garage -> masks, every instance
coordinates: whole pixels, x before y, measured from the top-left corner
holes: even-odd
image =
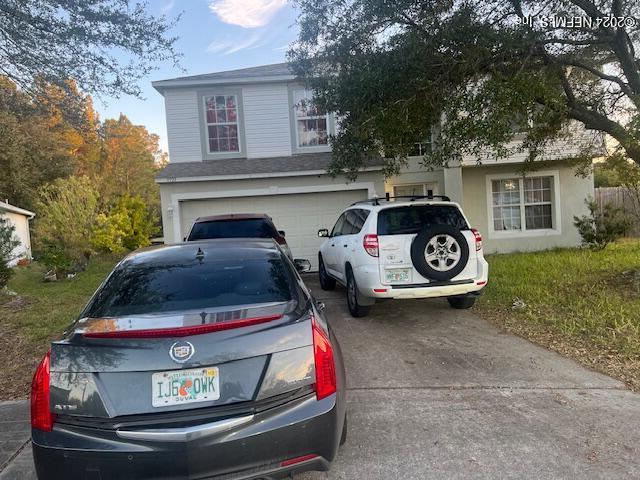
[[[265,213],[271,216],[277,228],[286,232],[286,239],[295,258],[305,258],[311,261],[313,269],[317,270],[317,255],[322,239],[316,236],[319,228],[331,228],[344,208],[353,203],[367,198],[368,193],[366,189],[361,190],[349,190],[315,193],[303,193],[271,195],[180,201],[180,213],[181,237],[186,235],[196,218],[209,215],[236,213]]]

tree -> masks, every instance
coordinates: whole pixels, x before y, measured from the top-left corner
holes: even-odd
[[[93,230],[98,212],[98,194],[91,180],[87,177],[73,176],[65,179],[58,179],[42,188],[40,192],[40,198],[36,207],[38,214],[34,223],[34,242],[39,258],[49,267],[55,269],[57,273],[64,273],[68,271],[76,271],[83,268],[92,254],[91,240],[93,235]]]
[[[132,3],[127,0],[94,0],[72,1],[44,0],[3,0],[0,4],[0,72],[9,77],[24,90],[31,91],[34,79],[40,76],[64,89],[68,78],[73,78],[81,90],[100,95],[117,96],[121,94],[140,95],[138,80],[147,76],[160,62],[170,61],[176,64],[180,56],[174,50],[175,38],[168,33],[180,17],[170,21],[164,16],[156,18],[149,14],[144,3]]]
[[[97,218],[92,240],[93,244],[98,250],[115,253],[125,252],[149,245],[151,236],[156,233],[155,220],[141,197],[128,195],[119,199],[116,205],[106,214],[100,214]]]
[[[315,101],[319,107],[339,114],[340,130],[333,140],[334,158],[329,170],[334,174],[345,172],[353,178],[369,156],[384,153],[388,173],[398,170],[416,141],[430,137],[435,126],[437,141],[428,161],[442,165],[463,155],[472,155],[479,161],[511,155],[516,148],[527,152],[529,161],[545,160],[545,145],[568,134],[571,120],[597,132],[607,134],[617,140],[620,151],[640,165],[640,61],[637,54],[640,38],[640,2],[629,0],[552,0],[548,2],[524,0],[470,0],[455,2],[448,0],[296,0],[301,12],[299,40],[288,53],[295,73],[315,89]],[[586,142],[576,159],[589,163],[597,144],[597,135],[592,142]],[[523,141],[515,146],[511,142],[516,136]]]
[[[3,217],[0,217],[0,290],[4,288],[7,284],[9,279],[13,273],[13,271],[8,265],[9,262],[14,259],[14,249],[19,246],[20,242],[15,235],[15,226],[11,224],[9,220]]]

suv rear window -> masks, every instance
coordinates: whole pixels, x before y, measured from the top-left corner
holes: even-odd
[[[273,225],[267,219],[235,219],[231,220],[221,220],[195,223],[189,235],[188,241],[222,238],[273,238],[278,235]]]
[[[124,265],[113,272],[84,315],[91,318],[112,317],[212,308],[218,307],[289,301],[292,297],[292,274],[280,256],[267,259],[250,259],[240,257],[228,260],[208,260],[201,263],[195,260],[178,264],[156,263],[150,264]]]
[[[449,205],[413,205],[411,206],[406,206],[383,209],[378,214],[378,222],[377,231],[378,235],[387,235],[410,234],[419,233],[425,226],[440,225],[447,225],[461,230],[469,228],[461,212],[457,207]]]

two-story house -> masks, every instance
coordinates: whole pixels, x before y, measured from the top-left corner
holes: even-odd
[[[307,258],[317,267],[318,228],[331,228],[343,207],[359,200],[383,195],[444,194],[461,204],[471,223],[482,232],[487,252],[503,252],[579,245],[580,238],[572,223],[573,216],[585,214],[584,199],[593,193],[592,176],[581,177],[562,159],[579,151],[584,141],[592,141],[584,130],[577,129],[572,140],[555,145],[547,155],[544,169],[523,176],[517,172],[525,154],[500,161],[488,159],[479,164],[476,159],[466,158],[458,165],[431,171],[420,166],[418,157],[410,158],[409,165],[393,178],[384,178],[381,162],[373,162],[362,171],[355,182],[330,177],[325,171],[331,157],[329,137],[337,129],[333,115],[317,111],[306,101],[311,95],[290,72],[286,63],[158,81],[152,84],[164,97],[170,162],[157,176],[161,197],[164,238],[166,243],[182,241],[196,217],[224,213],[268,213],[285,235],[295,257]]]

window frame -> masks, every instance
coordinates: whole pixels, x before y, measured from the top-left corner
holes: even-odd
[[[310,90],[300,85],[289,85],[289,106],[291,137],[291,145],[293,153],[302,153],[325,152],[331,151],[331,147],[329,139],[335,132],[335,118],[330,112],[326,112],[324,116],[326,120],[328,141],[326,145],[304,146],[299,146],[298,118],[296,114],[296,104],[295,97],[296,93],[301,91],[310,92]],[[323,116],[313,116],[311,117],[304,117],[308,119],[319,119]]]
[[[524,177],[513,173],[486,175],[486,194],[487,200],[488,238],[501,239],[558,235],[562,234],[561,222],[560,187],[559,171],[556,170],[552,171],[538,171],[526,176],[526,178],[547,177],[551,177],[551,208],[552,228],[538,229],[526,229],[526,205],[534,205],[538,203],[529,204],[525,204],[524,181]],[[518,180],[520,189],[519,194],[520,198],[519,205],[520,209],[521,229],[517,230],[494,230],[493,195],[492,182],[498,180],[506,180],[508,179]]]
[[[244,133],[244,116],[242,90],[236,88],[220,87],[220,88],[201,90],[197,92],[198,100],[199,119],[200,129],[202,158],[206,160],[210,160],[234,158],[246,158],[246,141]],[[210,152],[209,147],[208,126],[211,125],[207,122],[206,111],[206,99],[213,96],[234,96],[236,101],[236,122],[238,134],[238,151],[224,152]],[[210,124],[214,126],[220,124]]]
[[[423,196],[427,196],[430,189],[433,195],[438,195],[439,190],[439,186],[438,182],[418,182],[416,183],[396,184],[392,185],[392,192],[393,196],[397,196],[396,193],[396,188],[398,187],[402,188],[403,187],[407,187],[422,186]]]

